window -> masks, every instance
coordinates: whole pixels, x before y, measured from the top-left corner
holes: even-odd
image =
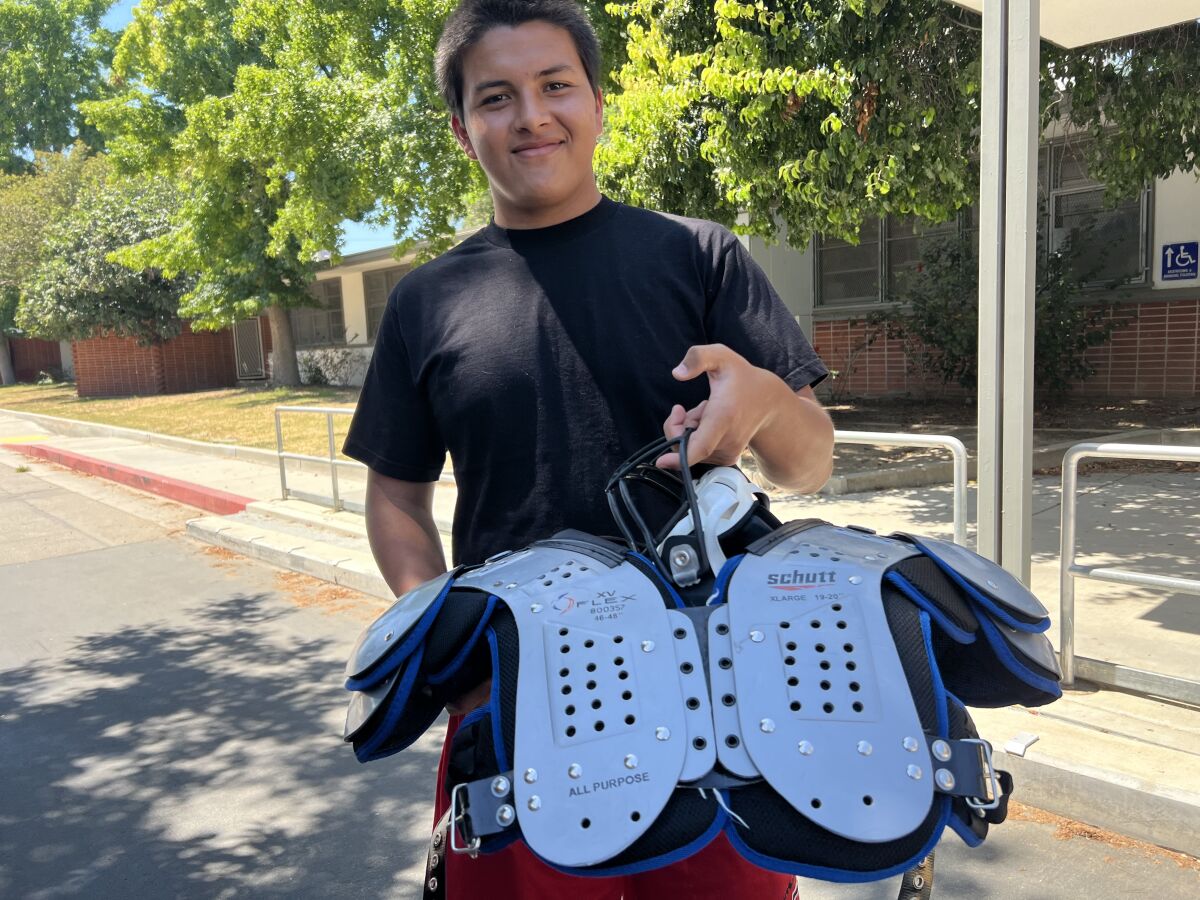
[[[364,287],[368,329],[367,342],[374,342],[386,307],[387,300],[395,286],[406,273],[410,270],[411,266],[398,266],[382,270],[371,271],[364,273]]]
[[[1145,282],[1148,274],[1149,188],[1112,209],[1104,205],[1104,185],[1090,178],[1086,170],[1086,145],[1078,141],[1044,145],[1039,152],[1038,229],[1038,252],[1043,263],[1046,253],[1073,248],[1075,274],[1097,285],[1124,278],[1135,284]],[[974,208],[967,208],[949,222],[934,225],[911,218],[892,217],[864,222],[858,246],[831,238],[816,239],[816,306],[826,308],[858,306],[896,300],[905,274],[921,262],[922,244],[958,233],[978,244],[978,217]]]
[[[1111,208],[1104,203],[1104,185],[1090,178],[1086,171],[1085,145],[1073,142],[1053,144],[1046,148],[1040,161],[1048,166],[1048,177],[1041,183],[1049,190],[1044,216],[1039,222],[1039,233],[1045,236],[1050,253],[1072,248],[1074,254],[1072,262],[1075,275],[1097,285],[1127,278],[1131,284],[1146,281],[1147,264],[1149,189]]]
[[[310,288],[310,293],[319,302],[317,306],[292,309],[290,313],[295,344],[299,348],[345,343],[345,332],[340,277],[314,281]]]
[[[855,306],[885,302],[896,298],[905,276],[916,268],[922,257],[922,248],[928,242],[961,232],[967,235],[974,226],[972,218],[965,213],[945,223],[930,224],[913,217],[893,217],[866,220],[860,232],[860,243],[856,245],[830,238],[817,238],[817,305],[823,307]]]

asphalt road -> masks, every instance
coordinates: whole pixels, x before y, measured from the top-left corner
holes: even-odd
[[[361,767],[339,739],[344,703],[340,670],[346,651],[363,625],[382,608],[380,601],[195,544],[182,534],[194,510],[39,463],[19,472],[23,461],[0,450],[0,898],[415,897],[421,875],[440,727],[399,757]],[[939,847],[935,897],[1076,900],[1087,896],[1176,898],[1200,896],[1200,869],[1195,861],[1030,813],[995,830],[984,848],[970,852],[952,835]],[[896,897],[896,880],[863,887],[803,882],[804,898],[843,900]]]

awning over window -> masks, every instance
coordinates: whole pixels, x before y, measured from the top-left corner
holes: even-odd
[[[1044,39],[1065,48],[1073,48],[1158,29],[1200,18],[1200,2],[1194,0],[1064,0],[1040,0],[1040,33]],[[985,0],[949,0],[958,5],[981,13]]]

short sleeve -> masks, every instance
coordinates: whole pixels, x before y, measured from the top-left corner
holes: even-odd
[[[721,243],[710,281],[705,326],[710,342],[726,344],[754,365],[776,373],[795,391],[819,384],[828,374],[828,370],[760,267],[732,234],[721,229],[726,240]]]
[[[344,455],[358,460],[382,475],[407,481],[426,482],[438,480],[444,464],[446,449],[428,397],[417,382],[417,371],[402,333],[394,295],[389,302],[382,320],[357,406],[343,449]]]

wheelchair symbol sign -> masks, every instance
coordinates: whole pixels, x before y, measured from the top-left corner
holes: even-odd
[[[1200,242],[1193,241],[1169,244],[1164,244],[1162,248],[1162,262],[1161,281],[1197,279],[1200,275]]]

